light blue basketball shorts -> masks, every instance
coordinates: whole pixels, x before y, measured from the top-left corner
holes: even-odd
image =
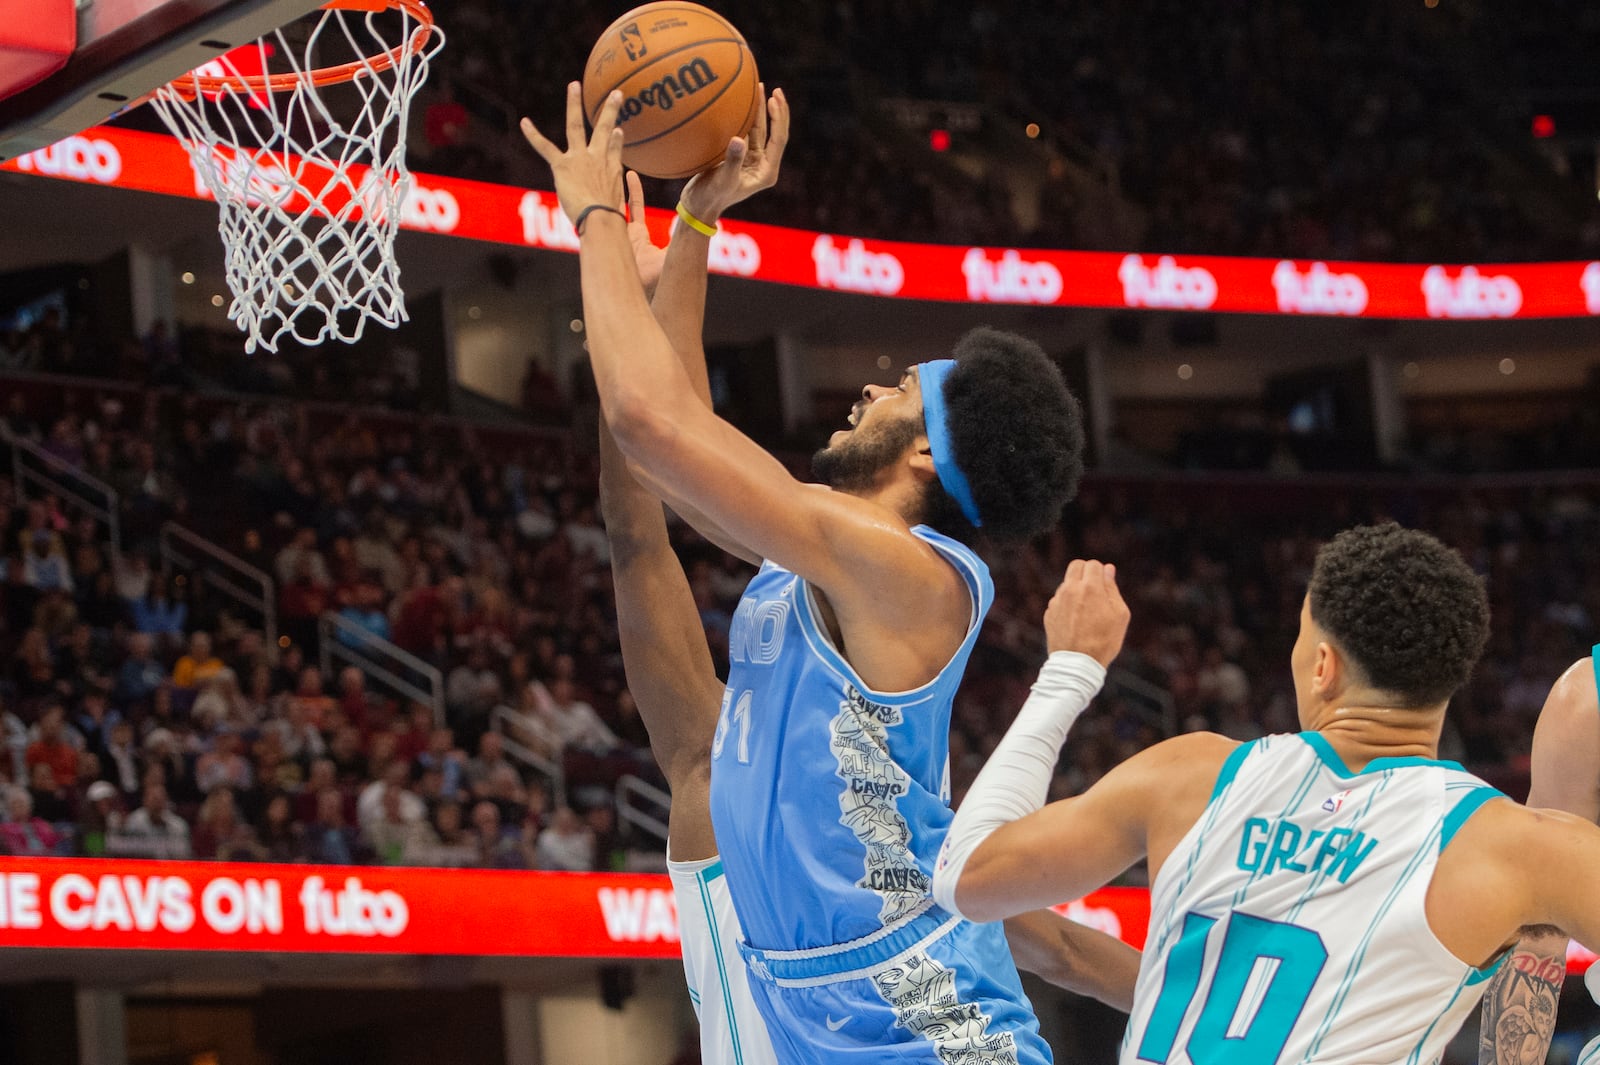
[[[1052,1057],[1021,983],[1000,923],[975,924],[950,915],[931,904],[925,912],[884,932],[838,946],[801,951],[763,951],[741,943],[754,1000],[765,1021],[777,1058],[782,1065],[896,1062],[935,1065],[1050,1065]]]

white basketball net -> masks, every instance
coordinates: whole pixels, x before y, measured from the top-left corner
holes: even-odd
[[[420,47],[411,47],[427,29],[406,8],[382,10],[321,9],[312,22],[295,24],[295,45],[282,29],[193,72],[198,77],[230,78],[245,74],[240,65],[290,77],[256,78],[250,87],[223,84],[219,91],[183,92],[197,84],[181,79],[156,91],[149,101],[189,153],[199,191],[219,204],[227,284],[233,297],[227,313],[246,335],[245,351],[274,350],[285,336],[311,346],[331,337],[348,343],[360,338],[368,318],[392,328],[407,318],[393,246],[410,182],[404,155],[409,106],[444,38],[437,27]],[[360,64],[348,85],[316,86],[311,72],[347,62]]]

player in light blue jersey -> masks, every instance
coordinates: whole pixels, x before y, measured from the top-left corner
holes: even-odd
[[[614,207],[622,177],[615,97],[607,101],[586,145],[577,87],[569,91],[568,150],[562,152],[525,123],[527,139],[551,165],[561,202],[578,230],[587,330],[598,391],[617,444],[638,479],[713,540],[747,558],[766,560],[740,605],[730,636],[732,668],[713,751],[711,815],[727,881],[743,931],[753,992],[781,1060],[1044,1062],[1050,1060],[999,925],[971,926],[938,909],[928,897],[932,863],[949,821],[947,749],[951,699],[993,594],[986,568],[969,545],[979,527],[997,541],[1030,535],[1054,524],[1081,471],[1082,433],[1077,405],[1042,350],[1019,337],[983,330],[968,335],[952,357],[914,366],[895,387],[871,386],[816,465],[826,485],[805,485],[703,403],[639,290],[623,216]],[[719,179],[691,182],[679,207],[688,227],[704,234],[744,192],[735,180],[748,156],[743,140],[734,141]],[[664,275],[657,300],[676,282]]]
[[[1574,662],[1555,683],[1541,711],[1533,740],[1529,805],[1563,811],[1593,822],[1600,821],[1600,645],[1593,647],[1590,657]],[[1557,1008],[1566,974],[1568,937],[1559,927],[1528,927],[1507,963],[1489,983],[1483,1001],[1479,1065],[1538,1065],[1546,1060],[1555,1029]],[[1578,1065],[1600,1065],[1600,1038],[1594,1039],[1580,1054]],[[1600,965],[1590,968],[1586,982],[1592,996],[1600,1002]],[[1560,870],[1552,870],[1552,875],[1566,875]]]
[[[1319,552],[1291,660],[1303,732],[1239,744],[1214,734],[1191,734],[1160,743],[1112,770],[1082,796],[1044,806],[1050,772],[1073,720],[1097,690],[1126,630],[1129,616],[1108,566],[1073,562],[1046,618],[1052,655],[1025,707],[973,786],[952,828],[935,878],[935,896],[947,907],[982,921],[1096,888],[1147,855],[1152,879],[1152,918],[1121,1061],[1202,1065],[1433,1065],[1526,925],[1549,924],[1589,942],[1600,942],[1600,829],[1571,815],[1522,807],[1436,754],[1445,708],[1476,662],[1488,633],[1488,607],[1482,584],[1460,556],[1429,535],[1389,525],[1347,531]]]

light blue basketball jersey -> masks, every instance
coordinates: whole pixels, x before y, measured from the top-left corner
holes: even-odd
[[[1352,773],[1323,736],[1311,733],[1269,736],[1239,747],[1225,763],[1205,812],[1168,858],[1152,888],[1152,919],[1120,1061],[1205,1065],[1354,1065],[1373,1062],[1432,1065],[1478,1001],[1496,965],[1480,971],[1452,956],[1426,923],[1425,898],[1439,855],[1473,812],[1501,794],[1454,763],[1420,758],[1384,758]]]
[[[763,565],[741,599],[730,632],[730,674],[714,743],[710,801],[713,824],[735,907],[750,945],[767,950],[804,950],[860,940],[928,911],[932,869],[949,824],[948,739],[952,701],[994,592],[987,567],[971,549],[924,526],[912,529],[963,574],[973,600],[970,631],[958,651],[934,679],[909,693],[874,693],[862,682],[819,624],[814,593],[797,575],[769,561]]]

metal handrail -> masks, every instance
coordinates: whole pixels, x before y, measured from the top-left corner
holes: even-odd
[[[491,712],[491,725],[502,737],[505,753],[546,779],[551,790],[552,808],[566,804],[566,788],[564,772],[560,761],[540,754],[513,737],[508,728],[532,733],[554,750],[560,750],[560,741],[544,723],[505,704],[499,704]]]
[[[668,792],[628,773],[618,779],[615,788],[615,805],[619,821],[638,827],[659,839],[664,845],[668,842],[669,825],[659,818],[632,804],[631,799],[637,796],[647,800],[659,809],[671,808],[671,797]]]
[[[1143,716],[1159,726],[1166,737],[1176,736],[1178,729],[1176,705],[1170,693],[1165,689],[1123,668],[1112,668],[1107,675],[1107,686],[1154,706],[1136,706]]]
[[[436,726],[446,725],[443,676],[436,667],[391,642],[329,611],[319,617],[319,654],[321,667],[325,675],[331,674],[333,658],[337,657],[345,664],[353,666],[401,695],[432,707]],[[426,688],[396,672],[397,668],[403,668],[422,678]],[[349,636],[355,643],[354,647],[337,636]]]
[[[114,488],[73,464],[47,452],[37,445],[16,435],[0,422],[0,437],[11,449],[15,489],[20,500],[27,501],[27,487],[32,484],[44,489],[107,526],[113,566],[119,565],[121,556],[120,495]],[[24,455],[30,456],[52,471],[54,475],[28,468],[24,462]],[[79,488],[91,489],[104,497],[100,504],[80,493]]]
[[[164,563],[194,570],[197,580],[204,580],[230,595],[235,601],[258,612],[262,618],[263,635],[269,654],[275,655],[277,648],[277,608],[274,582],[268,574],[207,539],[174,522],[168,521],[162,525],[158,538],[159,554]],[[182,553],[175,542],[180,543],[207,557],[215,566],[209,566]],[[246,587],[235,580],[235,576],[241,577],[254,587]]]

